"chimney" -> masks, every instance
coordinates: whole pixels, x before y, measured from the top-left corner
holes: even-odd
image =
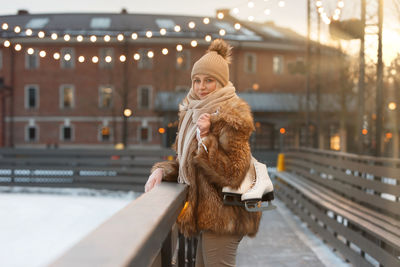
[[[21,9],[17,11],[17,15],[28,15],[29,13],[29,11],[24,9]]]

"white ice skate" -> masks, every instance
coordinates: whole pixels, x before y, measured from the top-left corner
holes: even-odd
[[[225,205],[244,206],[248,212],[253,212],[264,211],[268,210],[272,210],[277,207],[270,202],[274,199],[273,186],[268,174],[266,165],[259,162],[252,156],[251,164],[249,170],[246,175],[242,183],[238,189],[233,189],[229,187],[224,187],[222,191],[223,195],[223,200]]]

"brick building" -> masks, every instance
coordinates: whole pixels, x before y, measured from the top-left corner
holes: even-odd
[[[31,147],[113,147],[120,142],[131,148],[145,146],[169,146],[174,139],[176,130],[177,106],[191,85],[190,73],[193,63],[203,55],[211,39],[224,38],[234,47],[231,68],[231,80],[235,85],[239,94],[249,102],[254,112],[257,130],[252,140],[263,148],[274,149],[279,146],[279,131],[281,127],[300,130],[287,131],[286,143],[299,145],[303,139],[302,135],[305,85],[306,79],[304,75],[305,38],[291,31],[280,28],[270,23],[260,24],[239,22],[225,13],[225,19],[182,16],[130,14],[36,14],[21,12],[12,16],[0,16],[1,29],[0,64],[0,146]],[[324,48],[324,57],[332,62],[323,73],[333,84],[336,76],[333,62],[337,56],[337,50]],[[132,110],[132,116],[123,116],[126,109]]]

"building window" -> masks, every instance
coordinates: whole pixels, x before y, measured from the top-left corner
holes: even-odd
[[[74,48],[62,48],[61,51],[61,68],[66,69],[71,69],[75,67],[75,55]]]
[[[140,109],[149,109],[151,106],[151,93],[152,89],[151,86],[142,86],[138,88],[138,105]]]
[[[113,89],[111,86],[101,86],[99,89],[99,107],[102,108],[110,108],[112,107],[112,103]]]
[[[60,88],[60,108],[63,109],[69,109],[74,107],[74,87],[71,85],[62,85]]]
[[[276,74],[283,74],[283,56],[274,56],[273,59],[273,73]]]
[[[256,71],[256,54],[252,53],[246,53],[245,56],[245,63],[244,61],[245,67],[245,72],[248,73],[255,73]]]
[[[100,132],[100,139],[102,142],[106,142],[111,141],[111,130],[109,126],[102,126]]]
[[[100,56],[100,67],[105,69],[109,69],[113,67],[114,55],[114,49],[112,48],[101,48],[99,52],[100,53],[99,58]]]
[[[38,86],[34,85],[29,85],[25,87],[25,108],[28,109],[35,109],[39,107],[39,90]]]
[[[142,142],[149,142],[150,140],[150,128],[147,126],[143,126],[139,127],[139,141]]]
[[[138,68],[141,69],[152,69],[153,65],[153,58],[148,56],[148,51],[149,53],[150,49],[139,49],[138,53],[140,54],[140,58],[138,62]]]
[[[26,141],[31,142],[36,142],[38,139],[38,130],[36,126],[28,126],[26,129]]]
[[[39,57],[38,50],[34,50],[33,54],[29,54],[27,51],[25,54],[25,68],[28,69],[37,69],[39,66]]]
[[[188,70],[190,66],[190,51],[186,50],[185,51],[177,52],[176,53],[176,69],[179,70]]]
[[[64,141],[72,141],[73,134],[73,130],[71,126],[69,126],[63,125],[61,128],[61,140]]]

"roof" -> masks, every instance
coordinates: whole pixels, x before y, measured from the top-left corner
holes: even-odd
[[[219,33],[220,29],[224,29],[227,33],[222,37],[227,40],[238,41],[263,42],[267,40],[271,41],[276,40],[293,40],[293,33],[284,28],[278,27],[274,25],[269,25],[267,30],[260,32],[244,25],[244,22],[232,19],[232,17],[222,20],[210,17],[208,25],[203,22],[204,17],[193,16],[151,14],[109,13],[73,13],[28,14],[10,15],[0,16],[0,24],[7,23],[9,26],[8,30],[4,30],[0,29],[0,37],[28,37],[24,30],[31,29],[35,32],[42,30],[46,32],[51,32],[75,35],[103,35],[108,34],[112,36],[122,32],[129,35],[135,31],[140,36],[144,36],[147,31],[152,31],[154,37],[162,37],[160,33],[161,27],[167,30],[165,37],[192,38],[204,38],[205,34],[210,34],[213,38],[220,37]],[[20,26],[22,29],[21,33],[16,34],[13,30],[15,26]],[[181,26],[181,31],[175,32],[173,28],[177,25]],[[237,30],[234,26],[236,22],[240,22],[241,28]],[[193,29],[189,27],[189,22],[194,22],[195,26]]]
[[[250,104],[252,112],[295,112],[304,111],[306,106],[306,97],[304,94],[284,93],[259,93],[254,92],[250,93],[238,93],[238,96]],[[156,97],[155,106],[156,111],[167,112],[177,112],[179,103],[181,102],[187,93],[185,92],[158,92]],[[337,95],[329,94],[323,94],[321,97],[321,103],[320,107],[322,111],[329,112],[336,112],[341,110],[340,100]],[[316,97],[313,93],[310,97],[310,110],[315,110],[316,106]],[[347,101],[347,106],[348,110],[355,110],[355,99]]]

